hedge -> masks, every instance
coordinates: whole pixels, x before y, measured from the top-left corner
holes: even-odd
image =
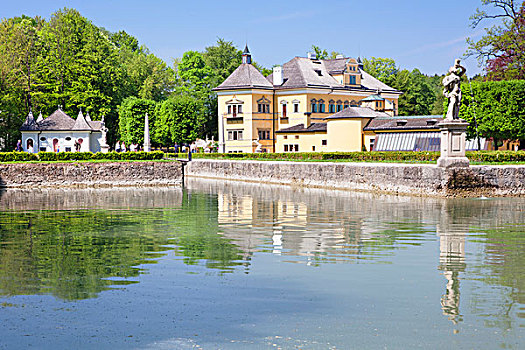
[[[439,156],[439,152],[330,152],[316,153],[310,152],[298,153],[294,152],[292,153],[229,153],[225,154],[217,153],[194,153],[192,158],[217,159],[236,159],[259,160],[336,160],[359,161],[373,161],[377,162],[400,161],[436,161]]]
[[[39,160],[37,155],[33,153],[19,152],[0,152],[0,162],[4,162],[25,161],[37,161]]]
[[[417,152],[409,151],[403,152],[334,152],[312,153],[307,152],[303,153],[203,153],[195,153],[191,156],[196,159],[218,159],[273,160],[337,160],[358,161],[381,162],[435,162],[439,158],[440,152]],[[472,162],[496,163],[509,162],[525,162],[525,151],[470,151],[465,154]],[[180,154],[170,153],[166,156],[178,158],[186,158],[187,154]]]
[[[103,153],[79,152],[63,152],[59,153],[51,152],[40,152],[36,154],[23,152],[10,152],[0,153],[0,162],[23,161],[68,161],[91,160],[160,160],[164,158],[164,153],[159,151],[152,152],[124,152],[120,153],[114,152]]]
[[[356,152],[290,153],[193,153],[192,158],[197,159],[222,159],[255,160],[324,160],[328,161],[333,160],[380,162],[435,162],[439,156],[439,152]],[[188,158],[188,153],[164,153],[159,151],[151,152],[125,152],[121,153],[113,152],[106,153],[76,152],[64,152],[60,153],[48,152],[40,152],[36,154],[21,152],[8,152],[0,153],[0,162],[29,161],[67,161],[90,160],[158,160],[166,158]],[[525,151],[474,151],[465,153],[471,162],[491,163],[514,162],[525,162]]]

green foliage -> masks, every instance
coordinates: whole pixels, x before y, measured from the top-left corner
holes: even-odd
[[[33,161],[37,161],[39,160],[36,154],[32,153],[22,152],[0,152],[0,162],[22,162]]]
[[[190,142],[196,139],[199,135],[199,131],[205,121],[202,111],[202,103],[194,98],[189,96],[175,96],[159,104],[157,108],[153,138],[153,140],[159,144],[168,145],[175,143]]]
[[[47,162],[62,161],[78,161],[101,160],[160,160],[164,158],[164,153],[159,151],[152,152],[124,152],[120,153],[114,152],[103,153],[99,152],[98,153],[84,152],[61,152],[57,153],[53,152],[40,152],[37,154],[22,152],[12,152],[0,153],[0,162],[9,162],[18,161],[22,162],[29,161],[43,161]]]
[[[436,101],[443,101],[441,90],[441,80],[438,76],[430,77],[423,74],[417,69],[411,71],[397,69],[394,59],[370,57],[363,60],[363,67],[365,71],[384,83],[404,93],[398,99],[399,115],[405,116],[416,115],[430,115],[431,113],[442,114],[442,104],[436,103]]]
[[[193,154],[194,158],[229,159],[248,159],[271,160],[327,160],[325,161],[335,160],[381,162],[398,161],[416,162],[421,161],[435,161],[439,156],[439,152],[320,152],[302,152],[295,152],[291,153],[208,153],[197,153]]]
[[[178,87],[178,91],[202,99],[209,98],[211,91],[212,69],[206,65],[203,55],[195,51],[185,52],[177,67],[178,75],[180,79],[180,83]]]
[[[520,162],[525,162],[525,151],[471,151],[465,153],[468,159],[473,162],[492,163],[497,163]]]
[[[407,163],[416,162],[435,162],[439,158],[440,152],[429,152],[398,151],[394,152],[326,152],[320,153],[310,152],[298,153],[229,153],[197,153],[193,154],[193,158],[198,159],[227,159],[250,160],[277,160],[316,161],[333,161],[342,160],[352,162],[403,162]],[[525,162],[525,151],[470,151],[465,154],[472,162],[491,163],[516,162]],[[170,157],[177,158],[184,158],[186,154],[169,154]]]
[[[402,70],[397,74],[392,87],[399,89],[405,93],[399,97],[399,115],[403,115],[407,116],[414,115],[429,115],[433,108],[436,98],[436,93],[427,81],[427,77],[422,74],[418,69],[414,69],[411,73],[406,70]]]
[[[500,139],[518,139],[525,140],[525,80],[512,80],[509,81],[473,82],[470,84],[462,84],[462,104],[460,108],[460,117],[470,122],[468,131],[470,139],[476,135],[475,126],[477,124],[480,137]]]
[[[12,149],[20,137],[19,128],[30,109],[37,113],[41,111],[45,117],[55,111],[59,104],[68,115],[77,115],[79,108],[89,111],[93,120],[100,120],[103,114],[108,130],[108,141],[112,144],[117,140],[119,128],[117,108],[126,97],[132,96],[159,101],[165,99],[173,90],[175,79],[174,71],[161,60],[149,52],[146,47],[140,46],[137,39],[123,31],[112,33],[96,26],[74,9],[65,8],[54,13],[48,21],[36,17],[32,18],[26,16],[3,19],[0,24],[0,138],[5,139],[7,144],[6,149]]]
[[[475,14],[470,17],[472,27],[475,28],[482,22],[487,20],[493,24],[490,27],[484,28],[485,34],[477,41],[467,38],[468,49],[465,56],[476,56],[480,64],[484,66],[487,72],[487,79],[492,80],[525,79],[525,2],[516,0],[480,0],[484,6],[491,6],[499,12],[494,13],[492,10],[488,12],[478,8]],[[501,22],[494,24],[494,19],[502,20]]]
[[[232,42],[228,42],[221,38],[218,38],[217,42],[214,46],[206,47],[204,52],[202,54],[206,64],[213,72],[213,78],[210,84],[214,87],[218,86],[242,63],[242,51],[236,48]]]
[[[369,58],[363,58],[363,68],[366,72],[388,85],[392,84],[395,78],[398,73],[398,69],[394,60],[389,58],[380,58],[373,57]]]
[[[311,48],[316,55],[316,58],[321,60],[328,59],[335,59],[338,55],[342,55],[341,53],[334,51],[332,51],[329,55],[326,49],[321,49],[321,48],[313,44]]]
[[[142,99],[135,97],[127,97],[119,107],[119,128],[121,139],[127,145],[132,143],[143,144],[144,140],[145,114],[148,113],[150,131],[150,135],[153,135],[155,131],[155,122],[156,116],[155,112],[157,104],[154,100]]]

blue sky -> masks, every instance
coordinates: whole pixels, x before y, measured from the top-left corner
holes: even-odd
[[[369,1],[339,0],[323,1],[319,0],[215,1],[188,0],[182,1],[92,0],[88,1],[40,0],[24,0],[20,1],[4,0],[0,8],[0,18],[23,15],[39,15],[47,19],[58,9],[65,7],[75,8],[97,25],[112,31],[124,30],[136,37],[155,54],[171,64],[173,58],[180,57],[186,50],[202,50],[206,47],[214,44],[219,37],[232,41],[241,49],[247,41],[255,61],[267,67],[283,63],[296,56],[305,56],[313,43],[330,51],[339,51],[350,57],[392,57],[400,67],[409,69],[418,68],[426,74],[444,73],[457,57],[461,57],[466,48],[465,37],[479,38],[483,31],[479,28],[473,29],[469,27],[469,18],[481,4],[481,0],[445,0],[435,1],[381,0]],[[481,71],[476,60],[472,58],[464,61],[468,70],[467,74],[473,75]]]

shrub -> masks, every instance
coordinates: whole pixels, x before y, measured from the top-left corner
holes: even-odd
[[[37,155],[33,153],[21,152],[0,152],[0,162],[4,162],[25,161],[38,161],[38,159]]]

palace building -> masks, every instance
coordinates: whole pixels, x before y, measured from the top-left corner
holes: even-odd
[[[265,78],[252,64],[251,55],[247,47],[244,51],[242,64],[220,85],[215,90],[218,95],[219,152],[254,152],[258,150],[266,152],[351,151],[359,151],[365,148],[369,149],[375,136],[373,132],[365,132],[365,128],[373,118],[396,117],[398,110],[398,97],[403,93],[388,86],[365,72],[360,59],[340,57],[334,59],[318,60],[313,53],[306,57],[296,57],[281,66],[274,67],[273,73]]]

